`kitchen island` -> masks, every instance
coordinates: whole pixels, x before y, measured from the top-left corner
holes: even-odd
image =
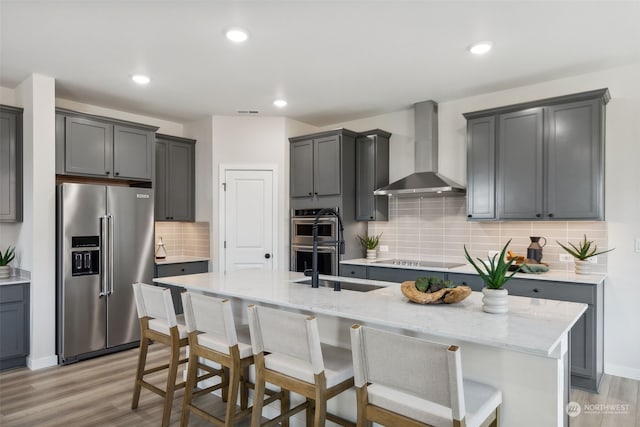
[[[323,340],[346,348],[350,347],[349,328],[353,323],[360,323],[448,344],[455,344],[461,347],[463,373],[467,378],[490,384],[503,391],[501,426],[559,426],[568,424],[564,409],[568,396],[568,335],[571,328],[586,309],[585,304],[520,297],[509,297],[509,314],[495,315],[484,313],[481,307],[481,293],[474,292],[462,302],[450,305],[424,306],[412,303],[402,296],[398,284],[360,279],[347,279],[351,282],[382,286],[369,292],[358,292],[347,290],[336,292],[331,288],[314,288],[295,282],[306,279],[301,273],[278,271],[246,270],[226,273],[207,273],[154,279],[155,283],[178,286],[194,291],[233,299],[238,320],[246,320],[246,306],[252,302],[290,310],[314,313],[318,318]],[[330,402],[329,409],[355,420],[355,393],[346,393]],[[402,355],[398,353],[397,362],[402,362]]]

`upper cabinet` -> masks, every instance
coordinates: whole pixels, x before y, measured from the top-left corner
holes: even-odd
[[[388,221],[388,196],[374,196],[373,191],[389,184],[389,141],[391,134],[379,129],[360,133],[356,140],[356,220],[369,221]]]
[[[56,174],[111,178],[136,181],[151,181],[153,177],[153,153],[156,127],[85,114],[62,109],[56,109]]]
[[[605,106],[610,98],[607,88],[593,91],[465,114],[467,121],[467,214],[470,219],[527,220],[543,219],[548,220],[604,220],[604,134]]]
[[[306,204],[318,202],[321,204],[326,203],[326,207],[335,207],[340,205],[340,198],[345,196],[345,191],[353,196],[354,171],[355,161],[355,133],[345,129],[341,129],[303,136],[290,138],[290,194],[294,207],[306,207]]]
[[[19,108],[0,105],[0,222],[22,222],[22,118],[23,110]]]
[[[157,134],[156,149],[156,168],[154,184],[155,190],[155,220],[160,221],[195,221],[195,140],[160,134]]]

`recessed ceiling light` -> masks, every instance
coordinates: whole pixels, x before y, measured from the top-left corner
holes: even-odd
[[[468,50],[472,53],[476,55],[481,55],[485,54],[491,50],[493,45],[492,42],[487,41],[483,41],[475,44],[469,47]]]
[[[133,75],[131,78],[132,80],[138,84],[143,85],[145,85],[149,83],[150,82],[150,78],[148,76],[142,75]]]
[[[273,105],[277,107],[282,108],[286,106],[287,105],[287,101],[283,99],[277,99],[273,101]]]
[[[227,30],[225,34],[227,38],[231,41],[238,43],[240,43],[245,42],[248,38],[249,37],[247,31],[243,29],[239,28],[235,27],[237,28],[231,28]]]

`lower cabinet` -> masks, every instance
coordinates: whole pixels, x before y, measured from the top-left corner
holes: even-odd
[[[208,261],[197,261],[191,262],[165,264],[156,264],[155,269],[155,277],[166,277],[202,273],[208,272]],[[176,314],[183,314],[183,308],[180,294],[186,290],[181,287],[162,284],[162,287],[168,287],[171,291],[172,297]]]
[[[571,386],[586,389],[592,391],[597,391],[603,374],[603,347],[604,316],[603,303],[604,299],[602,283],[598,285],[513,278],[506,285],[510,295],[583,303],[588,305],[587,310],[574,326],[571,331],[571,351],[570,355],[571,373]],[[470,274],[448,273],[448,279],[458,284],[464,284],[471,287],[475,291],[481,291],[484,286],[482,279],[476,275]]]
[[[339,268],[339,275],[345,277],[351,277],[365,279],[395,282],[400,283],[404,281],[415,280],[419,277],[436,277],[442,280],[445,279],[446,273],[437,271],[430,271],[411,269],[380,267],[341,264]]]
[[[24,284],[6,285],[0,285],[0,370],[26,366],[26,359],[29,352],[29,283]]]

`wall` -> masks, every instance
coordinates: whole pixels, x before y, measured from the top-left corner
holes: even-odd
[[[634,238],[640,237],[640,169],[636,166],[640,155],[640,88],[640,65],[636,64],[492,93],[439,103],[439,172],[461,183],[466,183],[466,125],[462,114],[471,111],[607,87],[613,97],[607,107],[606,136],[606,199],[605,204],[608,247],[617,249],[606,257],[608,276],[605,286],[605,371],[610,373],[640,380],[640,341],[635,334],[629,332],[629,325],[640,325],[640,313],[637,309],[637,303],[640,299],[640,289],[637,285],[635,266],[640,262],[640,253],[634,252]],[[400,112],[372,118],[330,126],[345,126],[359,132],[368,128],[379,127],[393,132],[395,127],[403,137],[413,138],[413,132],[407,121],[399,120]],[[396,157],[408,155],[404,147],[395,147],[392,138],[390,158],[392,166],[401,164]],[[503,227],[512,227],[507,223],[497,224],[499,237]],[[568,225],[566,231],[568,239],[571,232]],[[589,233],[596,232],[590,228]]]
[[[187,256],[208,258],[210,255],[210,231],[209,222],[155,222],[155,235],[156,243],[162,238],[167,256],[171,257],[178,256]]]

